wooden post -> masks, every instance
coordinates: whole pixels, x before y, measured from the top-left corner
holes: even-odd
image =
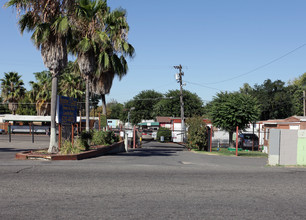
[[[82,131],[82,110],[80,110],[80,118],[79,125],[80,123],[79,129],[79,133],[83,132]]]
[[[213,128],[211,125],[210,134],[210,152],[212,152],[212,134]]]
[[[236,128],[236,156],[238,156],[238,125]]]
[[[8,130],[9,138],[9,142],[11,142],[11,125],[12,124],[8,123]]]
[[[58,147],[60,151],[61,145],[61,135],[62,131],[61,124],[58,124],[59,129],[58,142]]]
[[[73,147],[74,144],[74,124],[72,124],[72,130],[71,141]]]
[[[99,113],[99,132],[101,129],[101,113]]]
[[[34,143],[34,123],[31,124],[31,128],[30,131],[32,128],[32,143]]]
[[[134,124],[133,135],[133,149],[137,148],[136,147],[136,127]]]

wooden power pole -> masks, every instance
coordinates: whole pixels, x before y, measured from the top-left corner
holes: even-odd
[[[182,66],[180,65],[178,66],[174,66],[174,68],[179,70],[179,72],[180,73],[176,74],[176,79],[179,84],[180,82],[180,99],[181,115],[181,133],[183,138],[183,142],[185,142],[185,137],[186,139],[185,134],[186,132],[184,120],[184,110],[183,93],[183,88],[182,77],[184,74],[182,71]]]

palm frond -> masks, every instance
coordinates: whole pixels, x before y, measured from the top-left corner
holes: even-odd
[[[60,34],[64,36],[67,35],[67,34],[69,30],[69,22],[67,17],[65,16],[63,17],[58,17],[52,25],[51,27],[55,32]]]
[[[25,13],[27,14],[22,15],[19,21],[18,22],[19,28],[21,33],[23,33],[26,29],[29,32],[34,30],[36,26],[36,25],[34,21],[35,20],[32,13],[30,12]]]

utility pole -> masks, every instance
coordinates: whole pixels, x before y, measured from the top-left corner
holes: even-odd
[[[182,71],[182,66],[180,65],[178,66],[174,66],[174,68],[179,70],[179,73],[176,74],[176,79],[179,84],[180,82],[180,99],[181,115],[181,133],[183,138],[183,142],[185,142],[185,134],[186,132],[184,120],[184,110],[183,93],[183,89],[182,76],[184,76],[184,73]]]

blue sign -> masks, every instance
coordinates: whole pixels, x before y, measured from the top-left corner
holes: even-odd
[[[61,96],[58,95],[57,100],[57,123],[59,123],[65,125],[76,123],[77,115],[77,99],[69,97]]]

